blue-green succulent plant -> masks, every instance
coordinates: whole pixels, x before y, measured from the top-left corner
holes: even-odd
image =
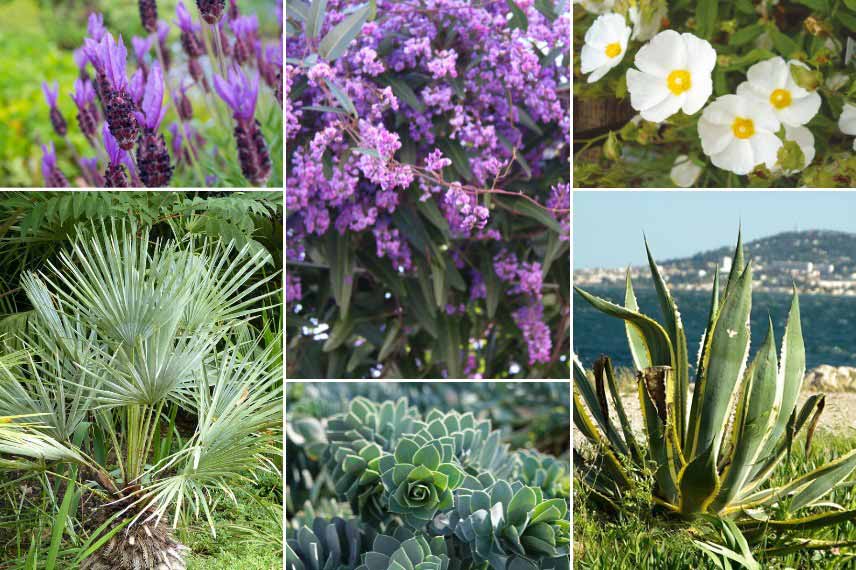
[[[568,567],[570,534],[568,516],[568,462],[533,450],[510,450],[500,431],[471,412],[430,410],[423,415],[405,399],[380,403],[358,396],[349,403],[347,410],[325,421],[324,470],[339,500],[346,501],[361,524],[329,523],[292,533],[287,553],[288,570],[517,570],[535,570]],[[354,534],[365,528],[373,529],[371,548],[366,549],[367,534]],[[341,543],[342,536],[351,536],[358,542]]]
[[[540,568],[553,568],[560,564],[569,553],[570,535],[570,522],[568,516],[568,505],[564,499],[544,499],[540,487],[529,487],[517,481],[510,484],[504,480],[500,480],[484,490],[462,489],[457,493],[451,521],[457,538],[471,546],[475,562],[488,562],[493,570],[536,570]]]

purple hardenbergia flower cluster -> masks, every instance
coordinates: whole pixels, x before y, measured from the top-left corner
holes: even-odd
[[[68,125],[58,105],[63,87],[57,82],[44,81],[42,86],[53,130],[74,157],[80,174],[67,178],[59,168],[63,154],[58,157],[54,143],[43,145],[42,172],[45,186],[74,186],[159,188],[172,185],[203,186],[221,183],[238,186],[243,184],[264,185],[271,177],[272,161],[262,123],[276,129],[281,124],[283,48],[282,25],[275,40],[265,39],[258,23],[282,11],[279,0],[270,0],[270,14],[242,13],[239,1],[198,0],[189,10],[185,0],[179,0],[171,23],[159,18],[157,0],[138,0],[140,22],[146,33],[126,39],[110,30],[103,14],[89,14],[86,39],[73,56],[80,73],[73,83],[65,87],[76,108],[76,124]],[[76,129],[89,144],[92,156],[83,156],[74,146]]]

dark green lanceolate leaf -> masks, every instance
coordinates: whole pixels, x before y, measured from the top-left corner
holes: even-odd
[[[776,50],[786,59],[791,57],[795,53],[801,49],[799,44],[788,35],[779,31],[775,24],[770,24],[768,28],[768,33]]]
[[[306,33],[309,38],[317,38],[320,33],[326,14],[327,0],[312,0],[306,19],[305,29]]]
[[[416,208],[411,205],[400,205],[392,215],[393,224],[401,232],[421,255],[431,257],[438,258],[445,257],[438,244],[433,241]]]
[[[528,30],[528,19],[524,11],[516,4],[514,0],[506,0],[508,6],[511,12],[512,17],[509,23],[510,28],[518,28],[524,30]]]
[[[397,320],[392,322],[392,324],[386,334],[383,345],[381,347],[378,358],[381,362],[388,358],[395,348],[398,337],[401,330],[401,322]]]
[[[321,105],[315,106],[309,106],[301,107],[301,110],[308,111],[326,112],[330,112],[345,115],[349,115],[350,113],[341,108]]]
[[[328,338],[323,345],[324,352],[330,352],[338,348],[347,341],[354,329],[355,321],[349,317],[345,317],[345,318],[336,322],[333,326]]]
[[[462,348],[460,331],[458,320],[441,312],[438,317],[438,337],[440,356],[442,360],[446,365],[448,377],[454,379],[461,377],[461,352]]]
[[[781,393],[777,381],[778,363],[772,322],[770,320],[767,336],[745,375],[743,390],[738,401],[731,438],[732,450],[728,464],[723,473],[721,489],[713,507],[713,511],[719,511],[733,500],[748,479],[762,449],[772,431],[776,416],[774,412],[781,404]]]
[[[634,436],[632,428],[627,416],[615,379],[614,370],[610,359],[606,356],[602,357],[604,370],[609,388],[614,407],[623,431],[625,440],[630,450],[632,458],[641,466],[642,461],[642,454]]]
[[[342,234],[335,231],[328,234],[326,254],[330,269],[330,283],[333,294],[343,319],[348,316],[355,276],[356,257],[350,246],[349,232]]]
[[[359,7],[327,33],[319,45],[319,55],[330,62],[334,61],[343,55],[348,46],[360,32],[368,17],[371,11],[371,7],[367,4]]]
[[[447,139],[442,141],[438,141],[438,146],[451,161],[454,168],[463,179],[469,181],[473,179],[472,171],[469,164],[469,160],[464,149],[457,140]]]
[[[558,233],[562,233],[563,229],[557,220],[551,215],[549,211],[542,207],[533,203],[527,199],[515,196],[505,195],[494,195],[493,198],[496,202],[514,213],[526,216],[535,220]]]
[[[526,110],[520,107],[517,107],[518,117],[520,123],[541,137],[543,135],[543,131],[540,127]]]
[[[439,333],[436,315],[436,307],[431,299],[425,296],[419,284],[411,279],[407,279],[405,283],[410,308],[418,323],[433,337],[437,338]]]
[[[749,43],[759,36],[765,29],[763,24],[757,23],[759,24],[753,24],[742,28],[738,30],[733,34],[731,36],[729,40],[729,45],[737,47]]]
[[[481,269],[482,277],[484,281],[486,290],[486,302],[488,318],[493,319],[495,316],[499,301],[502,295],[503,286],[495,272],[492,261],[486,257],[482,261]]]
[[[420,112],[424,110],[424,103],[416,94],[412,87],[402,79],[388,76],[381,76],[380,81],[391,87],[395,96],[402,101],[415,110]]]
[[[374,158],[381,159],[381,157],[377,150],[373,149],[359,147],[355,147],[353,150],[358,153],[373,157]]]
[[[433,225],[438,229],[447,241],[451,238],[450,228],[447,220],[440,211],[435,200],[429,200],[422,202],[417,202],[417,210]]]
[[[709,40],[717,29],[718,19],[718,0],[699,0],[696,4],[696,17],[698,33],[703,38]]]
[[[354,104],[348,95],[337,85],[329,79],[325,79],[326,84],[334,96],[345,111],[354,116],[357,114]]]
[[[446,267],[444,258],[435,258],[430,259],[431,274],[433,287],[434,300],[438,309],[444,312],[448,301],[449,289],[449,285],[446,278]]]

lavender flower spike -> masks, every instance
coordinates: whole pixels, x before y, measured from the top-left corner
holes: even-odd
[[[139,0],[139,9],[142,25],[148,32],[152,33],[157,30],[157,20],[158,16],[157,11],[157,4],[156,0]]]
[[[176,7],[176,15],[177,19],[175,23],[181,31],[181,43],[184,50],[188,57],[192,59],[200,57],[204,54],[204,49],[196,33],[201,27],[194,22],[189,12],[182,1],[179,1]]]
[[[97,114],[97,110],[94,104],[95,96],[95,92],[91,82],[79,79],[74,82],[74,91],[70,94],[78,109],[77,119],[81,130],[90,141],[94,140],[97,134],[97,125],[99,118]]]
[[[145,186],[151,188],[168,186],[174,168],[170,164],[170,158],[163,135],[156,133],[166,113],[166,109],[163,105],[164,84],[162,70],[158,62],[153,65],[149,75],[141,107],[143,111],[136,114],[137,120],[143,130],[137,152],[137,162],[140,178]]]
[[[57,101],[59,93],[59,87],[57,82],[55,81],[52,89],[47,82],[42,82],[42,89],[47,103],[50,109],[50,120],[54,130],[59,136],[64,137],[67,133],[67,123],[57,107]]]
[[[254,118],[259,86],[259,78],[257,74],[250,80],[238,67],[233,67],[228,73],[228,81],[217,75],[214,76],[215,90],[231,109],[236,122],[234,134],[236,141],[242,172],[246,179],[255,185],[263,185],[267,180],[271,171],[271,162],[268,149],[258,121]]]
[[[107,94],[102,93],[103,98],[106,94],[105,106],[106,119],[112,134],[123,149],[130,150],[136,142],[139,132],[139,128],[134,113],[136,109],[131,97],[128,92],[128,80],[126,74],[127,52],[121,34],[117,42],[109,31],[98,45],[96,52],[106,78],[110,85],[110,90]]]
[[[255,44],[259,25],[258,19],[255,14],[250,16],[242,16],[229,22],[236,39],[234,49],[234,55],[239,64],[244,64],[253,54],[253,48]]]
[[[43,154],[41,167],[44,179],[45,187],[62,188],[69,187],[69,182],[57,166],[57,159],[53,142],[48,145],[41,145]]]
[[[203,20],[209,24],[216,24],[221,19],[225,6],[225,0],[195,0],[200,11]]]
[[[129,186],[124,167],[122,163],[126,159],[127,153],[122,149],[106,124],[102,128],[104,146],[109,158],[109,164],[104,176],[105,180],[105,187],[112,188],[125,188]]]
[[[168,36],[170,31],[170,26],[164,20],[158,20],[157,25],[157,34],[158,42],[163,59],[164,67],[169,70],[171,63],[171,54],[166,42]]]

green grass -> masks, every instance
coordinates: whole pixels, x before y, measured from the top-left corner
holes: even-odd
[[[587,501],[581,489],[577,488],[574,509],[574,568],[590,569],[631,570],[651,569],[690,570],[716,567],[691,543],[701,530],[700,525],[689,525],[680,521],[669,521],[652,513],[650,497],[642,493],[628,498],[626,513],[610,519],[599,512],[591,502]],[[775,471],[771,484],[776,485],[795,478],[847,452],[856,447],[856,433],[834,434],[819,431],[815,436],[810,453],[806,456],[802,439],[796,444],[789,462],[783,461]],[[844,547],[834,552],[805,552],[764,560],[757,556],[766,569],[827,569],[856,567],[856,547]],[[813,532],[806,531],[801,537],[838,541],[856,540],[856,524],[850,522]],[[856,509],[856,484],[852,475],[850,479],[821,500],[834,502],[846,509]],[[783,514],[772,511],[774,516]]]

